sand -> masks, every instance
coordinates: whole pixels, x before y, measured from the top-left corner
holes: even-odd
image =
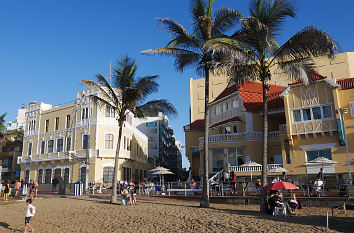
[[[53,196],[34,201],[33,205],[37,207],[36,215],[32,218],[31,223],[36,232],[336,232],[344,231],[349,232],[354,229],[354,211],[348,211],[347,215],[339,214],[341,220],[330,218],[330,229],[325,228],[326,220],[325,215],[329,208],[314,208],[308,207],[300,210],[298,216],[285,218],[277,216],[260,215],[257,205],[250,205],[212,204],[210,209],[202,209],[198,207],[199,203],[192,202],[150,197],[138,200],[140,205],[132,206],[123,206],[110,204],[107,199],[101,199],[94,197],[84,197],[76,198],[72,196],[63,198]],[[8,203],[0,202],[0,232],[23,232],[26,204],[22,201]]]

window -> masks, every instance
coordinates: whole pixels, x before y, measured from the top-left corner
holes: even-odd
[[[312,108],[313,118],[313,119],[318,120],[318,119],[322,119],[321,110],[321,108],[319,107],[314,107],[316,108]]]
[[[304,109],[302,110],[303,114],[303,119],[304,121],[308,121],[311,120],[311,112],[309,107],[308,109]]]
[[[114,168],[112,167],[104,167],[103,170],[103,181],[112,182],[113,180]]]
[[[44,139],[41,143],[41,154],[44,154],[45,152],[45,143]]]
[[[49,119],[47,119],[45,123],[45,132],[48,132],[49,130]]]
[[[66,138],[66,151],[70,151],[71,149],[71,136],[70,136]]]
[[[146,127],[156,127],[157,126],[157,122],[147,122],[146,125]]]
[[[287,164],[291,164],[290,152],[288,150],[286,153],[286,162]]]
[[[238,107],[238,98],[235,98],[231,99],[231,107],[233,108]]]
[[[32,153],[32,143],[31,141],[28,145],[28,155],[29,157]]]
[[[246,156],[244,156],[244,152],[243,148],[239,147],[240,148],[227,148],[228,163],[232,166],[239,166],[245,163],[246,161]]]
[[[125,135],[123,139],[124,143],[123,149],[126,149],[126,138]]]
[[[294,122],[300,122],[301,120],[301,114],[300,110],[294,110],[293,113],[293,118]]]
[[[233,133],[237,133],[237,126],[235,124],[233,127]]]
[[[58,130],[59,128],[59,117],[56,117],[55,122],[55,130]]]
[[[215,148],[217,149],[212,149],[212,171],[214,172],[218,172],[224,168],[224,149],[222,148]]]
[[[88,115],[89,115],[88,111],[88,107],[83,107],[82,109],[81,107],[82,114],[81,118],[83,119],[81,120],[88,119]]]
[[[224,134],[231,134],[231,128],[229,127],[225,127],[224,130]]]
[[[332,118],[332,111],[331,106],[325,106],[321,107],[323,108],[323,118]]]
[[[63,138],[61,138],[57,140],[57,152],[62,152],[63,150]]]
[[[89,135],[83,135],[83,145],[82,143],[83,147],[82,148],[84,149],[88,149],[88,145]]]
[[[43,180],[43,169],[39,169],[38,172],[37,180],[38,184],[42,184]]]
[[[86,167],[82,167],[80,170],[80,180],[85,186],[86,182]]]
[[[50,184],[51,182],[52,169],[46,169],[45,172],[45,184]]]
[[[130,152],[132,149],[132,140],[130,140],[129,147]]]
[[[105,113],[105,117],[110,117],[114,118],[115,116],[115,112],[113,108],[111,106],[107,105],[106,104]]]
[[[222,113],[223,111],[223,106],[221,105],[219,105],[219,113]]]
[[[67,129],[70,128],[70,115],[67,115],[66,118],[66,127]]]
[[[331,151],[330,149],[323,149],[325,150],[320,150],[306,151],[307,159],[307,161],[310,161],[316,159],[320,157],[322,157],[332,160],[332,156]]]
[[[53,153],[54,141],[53,139],[52,139],[48,141],[48,153]]]
[[[111,149],[109,150],[113,149],[113,134],[106,134],[105,137],[105,149]]]

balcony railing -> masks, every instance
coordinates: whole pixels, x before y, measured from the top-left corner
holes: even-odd
[[[219,122],[221,122],[229,119],[240,115],[240,107],[236,107],[236,108],[231,109],[225,112],[223,112],[214,116],[210,115],[209,119],[209,124],[210,126]]]
[[[262,140],[263,136],[263,132],[257,132],[251,131],[253,132],[236,133],[232,134],[218,134],[209,136],[209,143],[228,142],[233,142],[245,140]],[[273,131],[268,133],[268,140],[276,140],[280,138],[280,132],[278,131]],[[204,144],[204,137],[200,137],[199,140],[200,144]]]
[[[238,172],[258,172],[262,171],[262,165],[258,166],[252,166],[248,167],[236,166],[231,166],[229,167],[230,171]],[[274,168],[278,167],[282,167],[282,164],[268,164],[267,167],[267,171]]]

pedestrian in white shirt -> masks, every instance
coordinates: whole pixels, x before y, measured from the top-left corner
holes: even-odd
[[[29,224],[31,217],[33,217],[35,214],[35,209],[36,209],[32,204],[32,199],[27,199],[26,201],[27,207],[25,221],[25,227],[24,232],[26,233],[27,231],[27,227],[29,227],[31,231],[31,232],[35,232],[34,231],[33,227]]]

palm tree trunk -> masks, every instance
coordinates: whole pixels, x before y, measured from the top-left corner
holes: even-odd
[[[119,122],[119,130],[117,146],[116,151],[114,167],[114,171],[112,183],[112,190],[110,202],[112,203],[116,203],[117,201],[117,174],[119,169],[118,164],[119,166],[118,160],[119,162],[120,145],[121,143],[122,131],[123,123],[125,122]]]
[[[201,155],[202,159],[202,196],[200,204],[200,207],[204,208],[208,208],[209,206],[209,184],[208,180],[209,180],[208,176],[209,170],[208,172],[209,164],[208,166],[209,154],[209,149],[208,144],[209,140],[209,65],[207,64],[206,63],[204,68],[205,74],[205,102],[204,123],[204,154]]]
[[[263,137],[262,158],[262,190],[260,204],[260,211],[262,212],[266,212],[267,210],[267,193],[265,188],[267,184],[267,158],[268,128],[268,123],[267,119],[268,109],[267,94],[268,90],[268,86],[266,82],[266,78],[264,76],[262,79],[263,99]]]

